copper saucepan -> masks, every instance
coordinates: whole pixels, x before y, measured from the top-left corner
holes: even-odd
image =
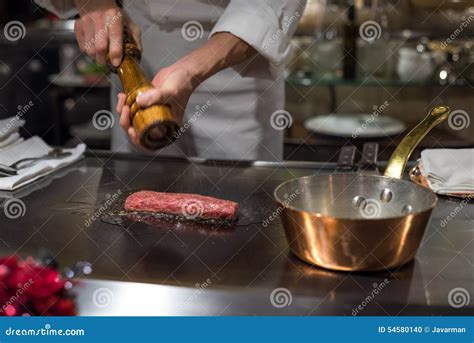
[[[282,210],[280,214],[288,243],[293,253],[308,263],[329,269],[344,271],[374,271],[397,267],[413,259],[419,246],[432,211],[438,201],[436,195],[428,189],[401,178],[409,157],[418,143],[432,128],[447,119],[450,111],[448,107],[440,106],[432,109],[424,120],[405,136],[392,155],[383,175],[373,175],[349,173],[322,174],[297,178],[282,183],[274,190],[274,196]]]

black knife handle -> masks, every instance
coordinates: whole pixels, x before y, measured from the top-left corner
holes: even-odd
[[[337,164],[336,171],[339,172],[344,172],[353,171],[354,169],[354,160],[356,151],[356,147],[351,145],[347,145],[349,146],[344,146],[341,148]]]

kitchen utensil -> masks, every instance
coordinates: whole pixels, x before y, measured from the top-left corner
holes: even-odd
[[[124,90],[127,96],[126,103],[130,108],[132,124],[137,133],[140,138],[140,143],[147,148],[155,150],[172,143],[175,139],[176,133],[179,129],[179,125],[173,116],[169,106],[165,105],[153,105],[146,108],[140,108],[136,102],[136,97],[140,94],[152,88],[151,82],[147,80],[139,65],[141,53],[133,39],[126,29],[124,31],[124,56],[120,65],[116,68],[110,65],[112,71],[118,74]],[[159,138],[150,134],[154,128],[159,128],[163,135]]]
[[[313,132],[327,135],[354,138],[369,138],[390,136],[398,134],[404,131],[406,127],[404,123],[394,118],[378,114],[344,114],[334,114],[320,115],[306,120],[304,124],[305,128]]]
[[[360,163],[359,161],[358,173],[379,174],[377,165],[378,149],[378,143],[368,142],[369,143],[364,143]]]
[[[432,109],[423,121],[407,134],[393,153],[383,175],[369,175],[361,173],[321,174],[292,179],[281,184],[274,190],[274,197],[282,210],[280,214],[288,243],[292,252],[306,262],[329,269],[344,271],[373,271],[389,269],[405,264],[414,258],[422,238],[431,213],[437,202],[437,196],[429,190],[409,181],[401,179],[407,161],[415,147],[430,129],[448,118],[449,108],[441,105]],[[283,202],[284,194],[296,194],[300,194],[290,202]]]
[[[8,166],[9,165],[0,164],[0,171],[7,176],[17,175],[17,171],[22,168],[26,167],[28,165],[37,161],[44,160],[59,159],[73,155],[71,154],[73,153],[64,151],[58,148],[56,148],[49,151],[46,155],[38,157],[23,158]],[[30,162],[25,166],[25,162]]]
[[[6,177],[11,176],[18,175],[17,170],[7,165],[1,164],[0,165],[0,177]]]

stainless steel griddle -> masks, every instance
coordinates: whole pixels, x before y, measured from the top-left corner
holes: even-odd
[[[401,268],[374,274],[333,272],[308,265],[294,257],[289,251],[272,194],[275,187],[284,181],[294,177],[331,172],[335,166],[331,164],[309,163],[247,163],[153,159],[126,154],[90,152],[84,160],[40,182],[13,193],[2,193],[2,202],[10,196],[21,200],[25,206],[25,214],[17,219],[9,219],[0,211],[0,254],[36,255],[42,247],[57,255],[57,260],[65,267],[77,261],[89,261],[94,265],[91,278],[176,286],[172,291],[185,292],[176,298],[176,307],[167,313],[202,314],[217,304],[223,308],[212,308],[210,314],[255,314],[287,314],[310,315],[327,314],[350,315],[381,283],[385,284],[382,291],[360,311],[358,315],[380,314],[401,315],[422,314],[456,315],[473,314],[473,303],[457,308],[450,303],[449,294],[453,289],[462,288],[474,296],[473,250],[474,204],[442,197],[435,209],[415,261]],[[241,205],[240,220],[235,227],[208,227],[154,222],[149,224],[109,215],[101,219],[102,214],[115,213],[128,193],[143,189],[162,191],[198,193],[238,201]],[[270,297],[275,288],[286,288],[292,293],[292,304],[282,309],[270,305]],[[204,283],[208,284],[193,311],[186,312],[181,305]],[[82,313],[93,313],[90,285],[83,289]],[[150,289],[150,296],[166,296],[157,287]],[[131,284],[115,283],[113,287],[132,290]],[[115,297],[123,295],[117,290]]]

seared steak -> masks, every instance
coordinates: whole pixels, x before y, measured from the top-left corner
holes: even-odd
[[[129,211],[148,212],[173,215],[185,218],[191,220],[210,220],[215,219],[220,220],[231,221],[236,219],[239,205],[235,202],[196,194],[176,193],[169,193],[150,191],[139,191],[129,195],[125,202],[125,210]]]

